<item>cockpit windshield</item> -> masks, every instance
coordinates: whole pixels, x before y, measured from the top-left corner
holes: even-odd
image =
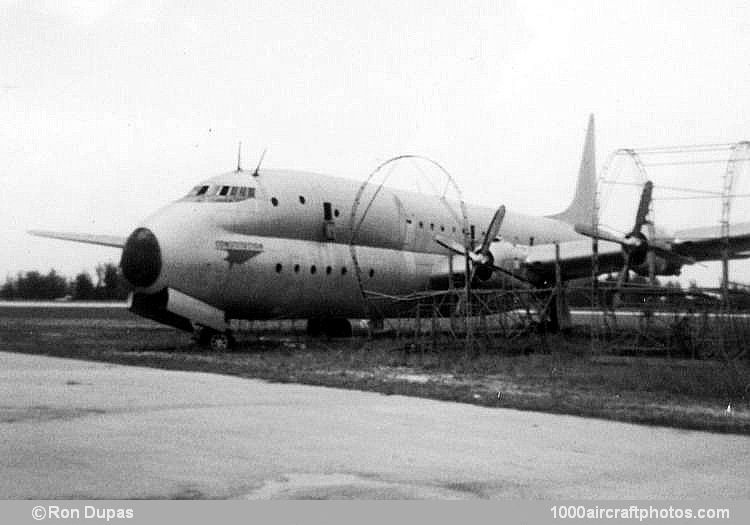
[[[206,202],[232,202],[255,198],[255,188],[251,187],[222,185],[202,184],[193,188],[182,200]]]

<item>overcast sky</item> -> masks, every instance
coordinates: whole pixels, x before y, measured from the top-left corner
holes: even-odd
[[[253,2],[60,1],[0,1],[0,225],[4,233],[0,261],[0,278],[20,270],[56,268],[70,276],[103,260],[119,261],[118,250],[27,237],[29,228],[126,235],[150,212],[185,193],[197,180],[235,167],[237,142],[241,140],[248,165],[267,147],[265,167],[303,169],[362,179],[381,161],[401,153],[421,153],[437,160],[455,176],[468,201],[539,214],[559,212],[572,196],[588,114],[596,114],[599,164],[614,148],[750,140],[750,35],[748,2],[583,2],[429,1]],[[694,212],[695,226],[718,224],[719,216]],[[714,267],[694,270],[713,285]],[[743,262],[737,273],[750,277]]]

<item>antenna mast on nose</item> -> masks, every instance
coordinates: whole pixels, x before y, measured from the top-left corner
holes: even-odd
[[[241,149],[242,143],[241,140],[238,144],[237,166],[237,170],[235,171],[240,172],[241,170]]]
[[[252,175],[253,177],[257,177],[259,174],[259,170],[267,150],[268,149],[264,149],[261,155],[258,163]]]

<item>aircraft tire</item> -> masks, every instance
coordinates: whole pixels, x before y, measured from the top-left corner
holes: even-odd
[[[306,332],[308,336],[315,337],[319,337],[323,335],[330,338],[334,338],[351,337],[353,332],[351,324],[347,318],[312,318],[307,321]]]
[[[202,346],[210,349],[215,352],[223,352],[231,350],[235,346],[235,341],[231,334],[227,332],[222,332],[206,327],[202,327],[197,332],[195,336],[198,343]]]
[[[226,333],[220,332],[214,332],[209,339],[209,346],[212,351],[217,352],[225,352],[231,350],[232,346],[232,339],[230,335]]]
[[[350,321],[344,318],[333,318],[331,319],[326,319],[323,323],[323,328],[325,335],[331,338],[346,338],[352,336],[352,327]]]
[[[323,330],[324,323],[322,319],[318,318],[312,318],[308,319],[306,327],[306,335],[313,337],[318,337],[323,334],[324,328]]]

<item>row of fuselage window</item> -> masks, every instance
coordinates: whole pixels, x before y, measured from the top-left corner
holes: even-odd
[[[186,198],[225,202],[239,201],[257,197],[255,196],[255,187],[246,187],[223,185],[200,185],[193,188]],[[279,204],[279,200],[275,196],[270,198],[271,204],[276,208]],[[306,204],[306,198],[300,194],[298,197],[300,204]],[[334,209],[333,212],[334,217],[339,217],[340,213],[338,209]]]
[[[276,273],[282,273],[284,269],[283,265],[279,262],[275,267]],[[325,266],[325,274],[330,276],[333,272],[333,266]],[[301,267],[298,263],[293,266],[293,273],[301,273]],[[311,265],[309,269],[310,274],[316,274],[318,270],[316,265]],[[348,271],[347,267],[343,266],[340,270],[340,275],[347,275]],[[375,273],[375,269],[369,269],[367,274],[370,278],[374,277]]]
[[[255,198],[255,187],[222,186],[201,185],[195,187],[187,197],[204,197],[219,201],[238,201],[250,198]],[[276,197],[272,197],[270,201],[275,208],[280,203]],[[306,203],[306,197],[299,195],[299,201],[301,205]],[[425,226],[424,221],[418,221],[418,227],[423,230]],[[429,223],[429,229],[433,231],[436,229],[435,223]],[[443,225],[439,225],[439,230],[444,233],[447,228]],[[334,213],[335,218],[339,216],[339,210],[335,208]],[[456,233],[456,226],[451,227],[452,233]],[[412,219],[407,219],[407,224],[412,224]],[[484,237],[484,231],[479,234]]]
[[[419,221],[417,226],[421,229],[425,229],[425,224],[423,221]],[[436,226],[435,223],[430,223],[428,228],[432,231],[436,230]],[[467,233],[471,233],[473,236],[475,227],[472,224],[470,232],[465,232],[462,228],[462,234]],[[442,233],[446,231],[446,227],[443,225],[439,225],[439,229]],[[456,226],[452,226],[451,229],[452,233],[456,233]],[[412,224],[412,219],[406,219],[407,224]],[[484,230],[480,232],[481,237],[484,237],[485,233]]]
[[[251,198],[255,198],[255,187],[221,185],[200,185],[193,188],[186,198],[193,200],[207,200],[223,202],[239,201]]]

